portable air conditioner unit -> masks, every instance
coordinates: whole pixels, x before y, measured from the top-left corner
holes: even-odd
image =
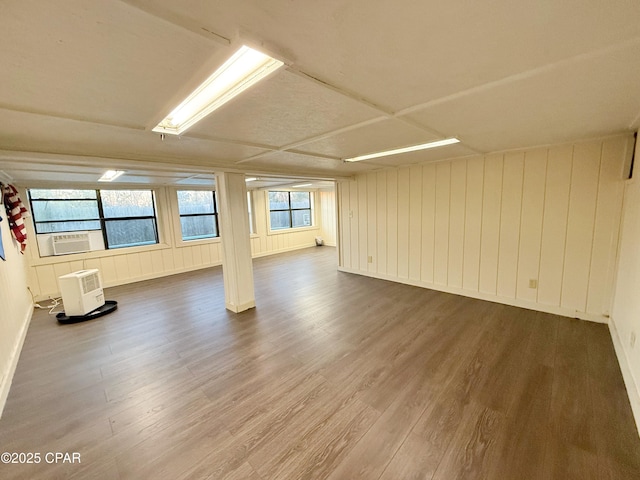
[[[66,233],[55,233],[51,235],[52,245],[54,255],[62,255],[76,253],[86,252],[90,250],[90,245],[89,234],[86,230],[82,232]]]
[[[75,272],[58,277],[58,281],[63,301],[65,314],[68,316],[82,316],[100,307],[105,304],[104,295],[100,275],[98,269],[90,269]]]

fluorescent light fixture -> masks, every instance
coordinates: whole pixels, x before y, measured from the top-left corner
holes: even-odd
[[[245,182],[249,182],[256,181],[257,179],[257,177],[250,177],[245,179]]]
[[[312,185],[312,183],[307,183],[305,184],[294,185],[290,188],[296,188],[307,187]]]
[[[282,66],[282,62],[247,46],[243,46],[208,78],[177,107],[152,130],[156,132],[179,135],[206,116]]]
[[[121,176],[121,175],[125,173],[125,171],[113,170],[107,170],[98,180],[98,181],[103,182],[110,182]]]
[[[459,143],[458,138],[450,138],[448,139],[441,140],[423,144],[411,146],[390,150],[348,158],[343,161],[347,162],[353,162],[371,159],[381,157],[416,151],[444,146]]]

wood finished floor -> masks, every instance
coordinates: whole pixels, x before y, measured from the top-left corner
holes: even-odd
[[[351,479],[640,479],[640,443],[607,327],[600,325],[337,272],[334,248],[323,247],[259,259],[254,262],[257,308],[238,315],[226,312],[220,267],[106,290],[107,298],[119,301],[119,309],[109,316],[81,324],[60,326],[42,310],[34,314],[0,426],[0,452],[81,452],[81,464],[0,465],[1,479],[228,479],[232,480]]]

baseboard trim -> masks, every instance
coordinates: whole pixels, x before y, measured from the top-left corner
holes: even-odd
[[[609,323],[610,333],[618,361],[622,374],[623,380],[625,385],[639,435],[640,435],[640,388],[633,376],[625,350],[614,322],[613,317]]]
[[[26,315],[23,324],[15,343],[11,356],[8,370],[5,374],[0,385],[0,418],[1,418],[9,393],[12,382],[17,366],[18,362],[32,317],[33,313],[33,307],[30,303],[30,307]]]
[[[524,300],[498,296],[475,291],[435,284],[403,278],[347,268],[339,266],[338,270],[343,272],[361,275],[370,277],[409,285],[463,296],[517,307],[544,312],[567,317],[580,319],[594,322],[608,324],[608,318],[603,315],[599,315],[576,311],[560,307],[532,302]]]
[[[239,313],[256,307],[255,301],[250,301],[239,305],[232,304],[228,302],[225,302],[225,305],[226,309],[232,311],[230,312]]]
[[[282,249],[263,252],[258,253],[252,255],[252,258],[257,258],[283,253],[304,249],[316,246],[315,241],[308,244],[299,245]]]

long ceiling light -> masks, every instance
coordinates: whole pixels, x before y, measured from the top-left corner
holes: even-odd
[[[444,146],[459,143],[458,138],[450,138],[448,139],[441,140],[428,143],[411,146],[390,150],[368,154],[345,159],[343,160],[346,162],[353,162],[367,160],[380,157],[393,155],[410,152]]]
[[[179,135],[203,118],[282,66],[282,62],[247,46],[243,46],[232,56],[152,130],[156,132]]]

